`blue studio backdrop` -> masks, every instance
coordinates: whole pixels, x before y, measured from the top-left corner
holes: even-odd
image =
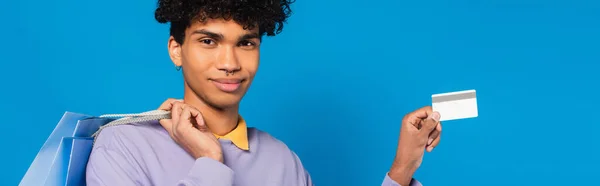
[[[600,185],[597,177],[600,160],[598,109],[600,89],[600,1],[569,0],[512,0],[398,1],[298,0],[292,7],[294,12],[282,34],[263,42],[260,71],[243,102],[241,111],[250,125],[269,132],[286,143],[296,151],[318,185],[351,185],[360,186],[380,184],[394,157],[401,117],[416,108],[431,104],[431,94],[471,89],[478,90],[479,118],[445,122],[440,146],[431,153],[426,153],[424,163],[414,176],[426,185],[488,186],[505,185]],[[182,96],[182,76],[174,68],[167,54],[168,25],[160,25],[153,19],[156,1],[128,0],[86,1],[74,0],[52,1],[0,1],[0,16],[2,20],[0,55],[1,102],[0,159],[0,185],[17,185],[41,146],[65,111],[97,115],[109,113],[130,113],[155,109],[165,98]]]

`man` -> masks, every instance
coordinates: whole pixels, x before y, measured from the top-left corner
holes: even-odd
[[[158,109],[171,111],[171,119],[108,127],[98,136],[90,157],[86,172],[87,186],[98,186],[159,185],[216,186],[313,186],[310,175],[304,168],[299,157],[282,142],[262,131],[248,127],[238,112],[240,101],[250,86],[259,65],[259,50],[263,35],[271,36],[281,32],[283,24],[290,14],[289,2],[285,0],[257,0],[253,1],[231,0],[160,0],[154,16],[161,23],[171,22],[168,51],[172,61],[178,70],[182,70],[184,78],[184,100],[168,99]],[[420,165],[425,150],[430,151],[439,143],[441,130],[438,113],[432,112],[430,107],[425,107],[404,116],[396,157],[389,171],[384,177],[383,185],[421,185],[418,181],[412,179],[412,175]]]

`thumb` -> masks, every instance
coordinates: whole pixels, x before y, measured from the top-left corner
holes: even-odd
[[[423,125],[421,129],[421,132],[425,134],[423,135],[429,135],[432,131],[438,125],[440,117],[440,114],[437,112],[433,112],[427,119],[423,120]]]

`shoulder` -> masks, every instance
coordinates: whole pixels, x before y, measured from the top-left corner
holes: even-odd
[[[249,138],[255,141],[260,144],[260,152],[267,152],[272,153],[274,152],[280,156],[290,158],[299,163],[299,158],[295,152],[285,143],[281,140],[266,132],[256,128],[248,128]]]
[[[101,130],[97,136],[94,145],[94,149],[102,147],[107,149],[124,148],[130,149],[136,147],[138,148],[146,146],[156,142],[157,140],[170,139],[170,137],[167,132],[157,121],[147,121],[145,122],[131,123],[107,127]]]
[[[171,143],[170,137],[157,121],[148,121],[146,122],[130,123],[106,127],[99,132],[95,140],[87,162],[86,173],[86,178],[89,184],[91,181],[95,186],[99,182],[110,183],[135,181],[137,183],[143,182],[146,183],[157,180],[150,180],[153,178],[147,176],[161,169],[156,169],[157,164],[156,160],[166,153],[172,153],[172,151],[166,151],[162,145]],[[154,152],[163,152],[158,154]]]
[[[285,174],[290,174],[285,177],[292,178],[294,177],[299,179],[290,179],[293,180],[297,180],[301,182],[300,184],[291,184],[294,185],[311,185],[310,175],[305,169],[303,164],[299,156],[286,144],[281,140],[275,137],[268,133],[255,128],[249,128],[250,137],[255,139],[259,144],[260,142],[258,153],[264,154],[264,158],[274,166],[281,166],[281,172],[285,172]],[[269,168],[276,169],[278,168],[273,167]]]
[[[248,127],[248,132],[250,140],[256,141],[261,144],[259,145],[262,147],[267,147],[273,149],[278,149],[284,151],[291,151],[291,150],[284,142],[280,140],[268,133],[259,129],[252,127]]]

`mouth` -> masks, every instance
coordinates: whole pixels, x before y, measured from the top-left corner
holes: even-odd
[[[236,78],[221,78],[219,79],[210,79],[210,80],[220,91],[231,93],[236,91],[241,87],[241,83],[245,80],[244,79]]]

